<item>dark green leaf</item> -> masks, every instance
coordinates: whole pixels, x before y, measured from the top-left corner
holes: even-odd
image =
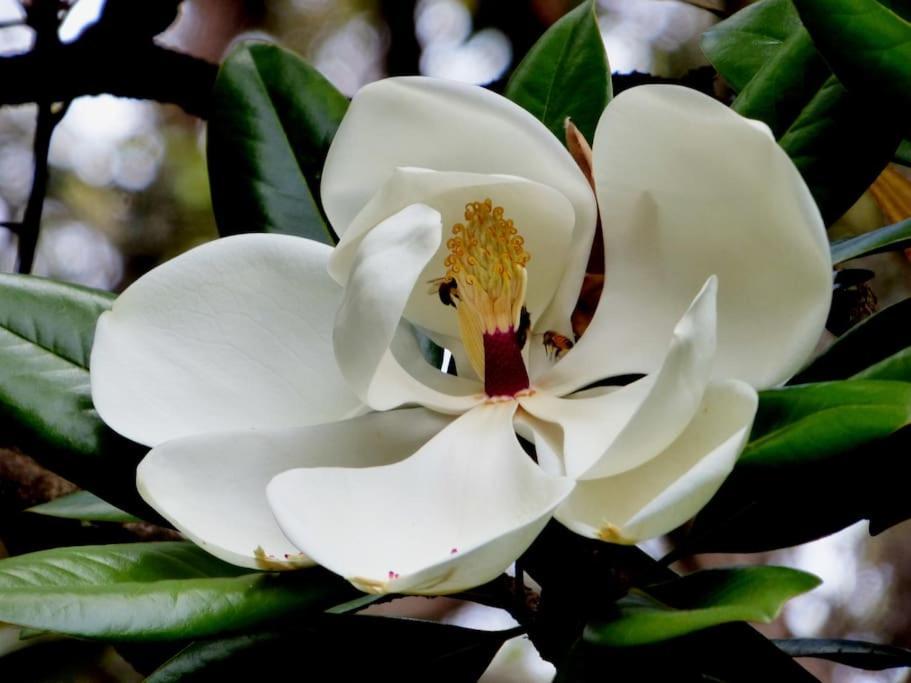
[[[33,513],[62,518],[96,522],[128,523],[141,521],[140,519],[123,511],[108,503],[88,491],[77,491],[46,503],[31,507],[27,510]]]
[[[39,344],[50,353],[80,368],[87,368],[97,319],[100,314],[109,309],[114,299],[109,293],[35,277],[0,274],[0,320],[5,338],[16,335],[32,344]]]
[[[892,157],[900,138],[901,124],[878,109],[874,111],[865,99],[847,91],[832,74],[800,22],[791,0],[760,0],[710,29],[703,38],[703,48],[710,61],[739,94],[733,106],[740,114],[762,120],[769,125],[781,145],[794,161],[808,185],[828,225],[840,217],[868,187]]]
[[[883,252],[908,248],[911,244],[911,218],[858,236],[833,243],[831,249],[833,263],[838,264],[851,259]]]
[[[874,111],[864,99],[847,91],[837,79],[829,77],[808,102],[780,138],[779,143],[792,159],[810,188],[827,224],[831,224],[847,210],[875,180],[891,159],[900,138],[900,128],[892,119],[878,111]]]
[[[863,477],[854,482],[861,493],[863,515],[870,520],[869,531],[871,535],[876,535],[897,524],[911,518],[911,499],[906,495],[905,484],[911,477],[911,459],[907,455],[911,450],[911,429],[903,429],[867,455],[867,467]],[[911,378],[911,346],[858,373],[857,378],[905,381]],[[865,485],[866,481],[871,479],[870,483]]]
[[[810,365],[791,380],[792,385],[848,378],[902,350],[911,345],[911,327],[908,323],[911,318],[911,299],[906,299],[882,310],[857,325],[835,341],[829,349],[813,361]]]
[[[902,350],[869,367],[854,375],[854,379],[885,380],[889,380],[907,382],[911,382],[911,347]]]
[[[604,683],[608,681],[661,681],[713,683],[819,683],[818,679],[785,654],[753,628],[743,623],[732,623],[713,627],[676,638],[648,645],[615,648],[579,642],[567,658],[558,667],[558,675],[553,683]]]
[[[329,145],[347,108],[347,100],[317,71],[297,56],[275,45],[248,43],[240,46],[227,58],[221,68],[215,85],[213,110],[208,129],[208,159],[213,205],[220,232],[224,235],[248,232],[274,232],[296,235],[331,243],[332,235],[322,214],[318,199],[321,170]]]
[[[516,69],[506,86],[505,95],[541,120],[560,140],[564,140],[564,120],[569,116],[589,142],[593,139],[595,127],[601,114],[611,97],[611,74],[592,0],[585,0],[581,5],[557,21],[531,49]]]
[[[174,683],[212,680],[225,680],[229,678],[248,677],[255,681],[255,674],[261,674],[264,668],[263,662],[268,661],[270,670],[279,670],[281,660],[277,660],[274,653],[269,651],[276,642],[282,639],[282,635],[276,631],[234,636],[218,640],[196,642],[186,647],[145,679],[145,683]],[[302,638],[297,634],[297,653],[298,657],[302,654],[301,645]],[[294,669],[301,665],[298,661]],[[250,657],[253,661],[245,661]]]
[[[718,71],[737,93],[742,91],[758,72],[777,54],[780,49],[801,27],[800,20],[790,0],[765,0],[751,4],[723,21],[716,24],[703,34],[701,47]]]
[[[847,452],[861,445],[889,435],[908,424],[911,419],[911,384],[898,381],[855,380],[793,386],[760,393],[760,404],[750,441],[740,458],[741,464],[778,466],[790,463],[805,464]]]
[[[874,534],[907,518],[911,513],[911,504],[903,487],[911,474],[911,460],[907,456],[910,440],[908,430],[901,430],[879,442],[865,445],[850,452],[807,463],[788,462],[774,467],[739,464],[707,506],[699,513],[672,557],[705,552],[762,552],[793,546],[818,539],[865,519],[870,519],[870,532]]]
[[[146,683],[201,683],[205,681],[255,680],[261,677],[266,661],[269,670],[290,672],[305,671],[309,680],[396,680],[473,681],[478,679],[505,640],[516,635],[517,631],[481,631],[422,621],[363,616],[326,620],[312,629],[250,634],[221,640],[193,643],[152,674]],[[358,657],[349,656],[353,642],[357,644]]]
[[[418,346],[422,355],[426,362],[435,368],[442,368],[444,356],[444,349],[433,341],[428,335],[418,328],[413,328],[412,331],[417,341]]]
[[[869,533],[874,536],[906,520],[911,518],[911,501],[907,494],[907,482],[911,477],[911,458],[907,457],[911,449],[911,429],[906,429],[899,432],[888,440],[877,449],[872,449],[872,457],[868,458],[867,468],[872,469],[878,476],[865,475],[855,482],[856,488],[860,488],[864,516],[869,519]],[[850,507],[857,507],[856,503]]]
[[[896,163],[911,167],[911,140],[903,139],[895,153],[893,160]]]
[[[818,586],[821,582],[817,577],[792,569],[780,567],[744,567],[735,569],[705,570],[647,589],[647,594],[632,595],[618,602],[619,614],[611,620],[589,624],[585,632],[585,639],[594,644],[618,647],[642,645],[678,637],[716,625],[739,621],[769,622],[775,619],[786,601]]]
[[[581,640],[584,623],[594,618],[613,614],[616,600],[627,592],[631,586],[646,587],[678,578],[675,572],[634,546],[617,546],[578,536],[556,522],[551,522],[520,561],[522,567],[544,587],[531,637],[542,656],[556,664],[558,669],[557,681],[577,683],[603,683],[606,670],[617,681],[692,681],[711,680],[794,683],[808,683],[816,680],[752,628],[744,623],[731,623],[653,645],[617,648],[590,645]],[[504,604],[496,599],[485,604]]]
[[[697,516],[674,557],[694,552],[757,552],[791,546],[825,536],[862,519],[871,519],[871,529],[883,529],[906,518],[911,509],[904,494],[894,490],[908,479],[911,461],[906,455],[911,431],[903,428],[911,411],[911,383],[881,380],[852,380],[790,387],[762,392],[752,438],[734,471],[708,505]]]
[[[779,639],[772,642],[790,657],[807,657],[823,659],[858,668],[869,670],[882,670],[901,667],[911,667],[911,650],[899,647],[860,641],[837,639]]]
[[[94,410],[90,393],[88,363],[97,317],[110,307],[113,297],[107,293],[29,276],[1,274],[0,279],[0,424],[9,445],[17,445],[43,464],[85,488],[95,491],[124,509],[136,511],[145,519],[158,519],[139,499],[135,489],[135,465],[147,450],[115,434],[104,425]]]
[[[229,632],[296,615],[318,612],[353,596],[353,590],[344,581],[317,568],[286,575],[257,573],[224,563],[190,543],[173,542],[61,548],[0,560],[0,621],[81,637],[126,641],[188,639]]]
[[[905,112],[911,111],[911,23],[895,12],[904,6],[904,13],[911,13],[911,7],[907,3],[891,2],[892,10],[879,0],[793,0],[801,19],[813,38],[814,42],[841,82],[852,91],[877,102],[887,102]]]
[[[732,105],[733,109],[744,116],[764,121],[771,129],[777,140],[781,139],[813,99],[830,75],[829,70],[806,31],[799,26],[779,47],[740,92]]]
[[[335,614],[339,615],[353,613],[357,612],[380,600],[385,596],[375,595],[359,595],[359,596],[345,602],[336,605],[326,610],[326,614]]]

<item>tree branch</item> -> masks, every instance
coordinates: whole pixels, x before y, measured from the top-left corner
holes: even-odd
[[[53,113],[51,102],[44,101],[39,103],[33,146],[34,168],[32,186],[22,221],[18,227],[18,257],[17,272],[22,273],[30,273],[33,266],[49,177],[48,156],[52,134],[58,120]]]
[[[155,44],[153,39],[174,21],[183,0],[155,0],[151,3],[132,0],[107,0],[99,18],[72,43],[61,44],[57,34],[61,13],[59,0],[32,0],[27,7],[26,23],[35,30],[36,40],[32,50],[24,54],[0,58],[0,105],[8,104],[68,102],[80,96],[104,94],[177,104],[191,114],[207,119],[211,106],[211,94],[218,68],[216,64]]]
[[[144,41],[133,45],[96,36],[89,30],[76,42],[58,46],[51,54],[42,56],[32,52],[0,59],[0,105],[46,101],[53,102],[69,101],[79,96],[105,94],[177,104],[191,114],[207,119],[211,108],[211,94],[218,68],[215,64]]]
[[[48,155],[53,131],[59,121],[53,110],[53,101],[45,97],[36,98],[38,109],[33,145],[34,168],[31,190],[22,221],[18,226],[17,271],[21,273],[29,273],[32,269],[39,235],[44,202],[49,178]],[[27,10],[28,23],[35,29],[35,40],[31,53],[38,64],[48,64],[60,46],[58,31],[60,18],[56,0],[43,0],[31,3]]]
[[[5,224],[18,234],[18,273],[30,273],[33,267],[49,176],[48,153],[53,132],[71,101],[80,96],[106,93],[117,96],[152,100],[177,104],[191,114],[207,119],[211,106],[212,92],[218,68],[215,64],[156,45],[152,38],[173,22],[182,0],[170,0],[138,5],[130,0],[107,0],[102,16],[71,44],[60,43],[58,31],[62,15],[59,0],[33,0],[27,7],[26,23],[35,30],[35,42],[31,51],[24,54],[0,58],[0,105],[34,102],[39,105],[33,146],[34,172],[30,195],[21,222]]]

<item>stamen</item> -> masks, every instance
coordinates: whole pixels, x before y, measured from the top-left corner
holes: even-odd
[[[524,307],[527,285],[526,265],[531,255],[525,250],[524,241],[512,219],[506,218],[504,209],[487,199],[466,204],[463,222],[453,224],[451,237],[446,242],[449,253],[445,260],[446,274],[433,282],[443,303],[456,306],[460,332],[470,363],[477,374],[485,379],[485,389],[490,397],[511,396],[528,388],[529,382],[521,352],[526,340],[531,319]]]
[[[452,237],[446,242],[450,253],[445,263],[448,269],[446,275],[457,280],[460,297],[479,312],[482,331],[486,333],[505,332],[516,325],[525,298],[526,282],[525,266],[531,258],[524,248],[524,240],[518,232],[512,220],[504,218],[504,208],[494,205],[489,197],[482,202],[473,202],[466,205],[464,216],[466,223],[456,223],[452,229]]]

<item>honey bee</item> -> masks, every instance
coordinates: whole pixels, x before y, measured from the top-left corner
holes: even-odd
[[[554,360],[558,359],[574,346],[574,342],[565,336],[553,331],[548,331],[543,334],[543,343],[547,352],[548,357]]]
[[[523,306],[520,313],[520,317],[518,326],[516,330],[516,340],[520,349],[523,349],[527,341],[531,323],[531,317],[526,307]]]
[[[429,293],[436,293],[443,305],[456,307],[455,300],[459,299],[457,282],[453,277],[445,276],[429,281],[430,286]]]

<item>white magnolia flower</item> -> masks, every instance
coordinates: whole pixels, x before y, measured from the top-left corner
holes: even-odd
[[[780,383],[801,367],[817,340],[829,307],[831,266],[823,224],[803,180],[767,130],[695,91],[669,86],[639,87],[617,97],[602,115],[593,144],[594,170],[606,251],[606,286],[590,327],[571,349],[570,316],[577,299],[596,225],[596,200],[585,178],[560,142],[533,117],[504,98],[479,88],[420,77],[375,82],[356,95],[329,152],[322,181],[322,201],[341,242],[333,249],[299,237],[256,234],[218,240],[171,260],[134,283],[99,321],[91,363],[93,398],[102,418],[118,432],[153,448],[138,470],[141,495],[188,537],[221,559],[247,567],[288,568],[315,561],[369,592],[448,593],[491,580],[523,552],[552,516],[580,535],[628,544],[669,531],[701,509],[730,471],[749,433],[757,402],[755,389]],[[446,375],[424,362],[405,319],[454,352],[460,377]],[[623,387],[588,388],[606,378],[634,373],[646,376]],[[516,430],[536,445],[536,462],[521,448]]]

